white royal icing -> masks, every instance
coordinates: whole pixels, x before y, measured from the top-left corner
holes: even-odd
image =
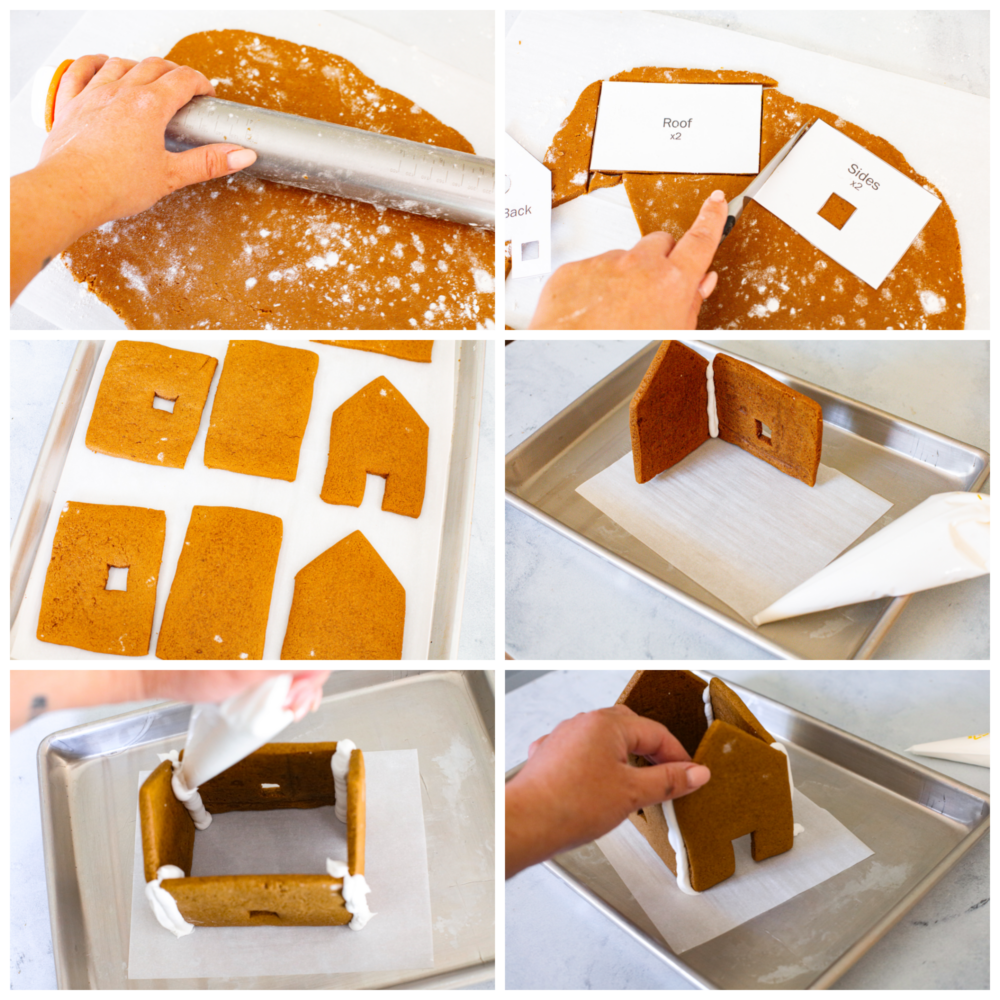
[[[705,708],[705,713],[707,724],[710,728],[714,721],[714,714],[711,701],[710,687],[706,685],[702,696]]]
[[[178,937],[192,933],[195,929],[194,925],[186,921],[181,914],[175,900],[160,884],[163,879],[185,878],[185,872],[177,866],[165,865],[157,870],[156,879],[146,883],[145,894],[158,923]]]
[[[668,829],[668,839],[676,857],[676,878],[678,887],[685,893],[689,895],[698,895],[697,891],[691,886],[687,852],[675,813],[673,801],[669,800],[661,804]]]
[[[347,819],[347,778],[350,762],[351,753],[356,749],[356,745],[350,740],[339,740],[334,754],[331,760],[331,765],[335,788],[335,815],[339,821],[346,823]]]
[[[333,877],[343,879],[341,891],[346,908],[353,916],[349,925],[352,930],[361,930],[375,914],[370,911],[366,897],[371,890],[363,875],[350,875],[346,862],[327,859],[327,871]]]
[[[212,816],[205,808],[197,788],[190,789],[185,785],[181,771],[181,764],[178,751],[174,750],[167,754],[158,754],[161,761],[170,760],[173,766],[171,786],[175,796],[188,810],[197,829],[204,830],[211,824]]]
[[[715,391],[713,362],[710,359],[706,373],[708,396],[708,407],[707,405],[710,438],[718,438],[719,434],[719,430],[716,397]]]

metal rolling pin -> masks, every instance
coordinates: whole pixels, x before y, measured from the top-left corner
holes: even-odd
[[[482,228],[495,229],[495,165],[493,160],[341,125],[333,124],[209,97],[196,97],[173,117],[166,129],[166,147],[175,152],[217,142],[233,142],[256,151],[258,160],[244,171],[271,181],[380,206]]]

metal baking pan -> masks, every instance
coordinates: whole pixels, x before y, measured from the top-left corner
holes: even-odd
[[[60,989],[322,989],[462,987],[494,978],[494,691],[491,671],[426,672],[323,698],[321,709],[284,731],[281,738],[295,743],[329,739],[348,722],[353,739],[365,749],[418,749],[430,878],[435,963],[433,970],[347,973],[325,976],[252,977],[224,980],[183,979],[146,981],[127,979],[138,774],[156,753],[182,748],[192,706],[172,702],[55,733],[40,743],[38,758],[43,837],[55,968]],[[462,776],[461,794],[468,807],[455,813],[448,804],[453,788],[435,759],[449,753],[458,740],[474,762]]]
[[[763,982],[780,989],[822,989],[830,987],[938,883],[989,828],[989,795],[727,680],[760,722],[788,748],[796,788],[854,832],[875,853],[853,867],[716,938],[677,956],[668,946],[596,844],[591,843],[544,863],[547,868],[648,950],[700,989],[757,989]],[[874,876],[886,868],[906,874],[896,885]],[[786,972],[797,956],[808,956],[799,975],[789,978]],[[523,763],[507,772],[508,780],[519,771]]]
[[[457,655],[472,516],[485,361],[485,341],[466,340],[457,342],[454,411],[448,478],[427,655],[428,659],[454,659]],[[83,412],[89,387],[101,356],[104,341],[80,341],[69,369],[40,452],[11,543],[10,618],[12,628],[17,617],[35,561],[48,555],[38,550],[77,426]],[[59,647],[53,647],[51,655],[59,659]],[[192,340],[189,349],[196,350],[198,344]]]
[[[725,604],[620,527],[576,492],[576,487],[630,452],[629,403],[659,346],[659,341],[649,344],[508,453],[505,462],[506,501],[624,571],[777,657],[792,659],[869,659],[909,600],[909,596],[889,597],[852,606],[849,623],[837,633],[817,628],[815,616],[803,616],[755,628],[736,616]],[[894,504],[886,516],[888,523],[933,494],[948,491],[976,491],[989,477],[989,453],[744,357],[759,370],[822,404],[824,424],[822,462],[844,473]],[[688,343],[706,357],[713,357],[720,349],[700,342]],[[860,538],[877,531],[879,523]]]

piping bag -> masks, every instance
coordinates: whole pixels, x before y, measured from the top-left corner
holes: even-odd
[[[257,153],[257,161],[242,172],[278,183],[402,211],[491,230],[495,228],[495,160],[373,132],[200,95],[181,108],[166,126],[165,145],[172,152],[180,152],[199,146],[222,142],[236,143]],[[32,102],[33,119],[51,131],[55,98],[62,74],[72,60],[65,60],[59,67],[43,66],[36,73]]]
[[[197,791],[198,787],[261,747],[293,721],[294,713],[284,707],[292,682],[292,675],[287,673],[269,679],[220,703],[198,703],[193,706],[182,762],[177,751],[159,757],[172,760],[174,769],[172,787],[177,798],[186,805],[198,829],[205,829],[211,822],[211,815],[204,809]]]
[[[972,764],[990,768],[990,733],[967,736],[916,745],[907,749],[908,752],[924,756]]]
[[[832,562],[819,572],[754,616],[752,621],[758,626],[782,619],[876,599],[885,596],[901,596],[990,573],[990,496],[982,494],[953,492],[933,495]]]

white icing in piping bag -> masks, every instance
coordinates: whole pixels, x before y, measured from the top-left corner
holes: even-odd
[[[916,745],[908,748],[907,752],[925,756],[972,764],[990,768],[990,733],[967,736]]]
[[[818,573],[752,617],[757,626],[782,619],[890,596],[901,596],[990,573],[990,496],[983,494],[955,492],[932,496],[835,560]]]
[[[195,790],[202,784],[246,757],[269,741],[294,720],[293,711],[284,708],[292,681],[292,674],[286,673],[270,679],[219,704],[203,703],[194,705],[180,769],[183,788]]]

